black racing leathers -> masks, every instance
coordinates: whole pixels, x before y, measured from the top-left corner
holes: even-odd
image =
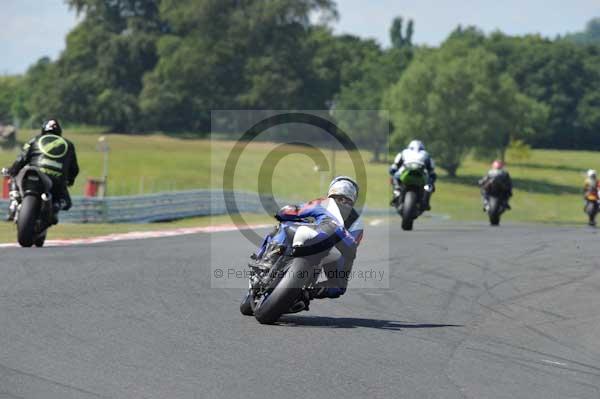
[[[49,134],[42,134],[33,138],[24,145],[21,152],[13,164],[9,169],[8,173],[12,176],[16,176],[22,168],[28,165],[35,166],[52,179],[53,183],[52,193],[55,203],[64,200],[63,210],[68,210],[71,206],[71,199],[67,187],[73,185],[79,171],[75,148],[72,142],[60,136]]]
[[[500,198],[508,204],[509,197],[512,197],[512,180],[508,172],[503,169],[492,169],[478,182],[481,188],[481,194],[486,205],[490,195],[496,196]]]

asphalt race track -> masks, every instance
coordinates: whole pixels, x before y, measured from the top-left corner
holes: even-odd
[[[351,289],[342,299],[314,301],[310,311],[284,317],[279,325],[263,326],[239,313],[238,305],[243,289],[211,289],[210,248],[221,261],[243,265],[253,247],[236,232],[222,233],[34,250],[0,249],[0,398],[308,398],[600,398],[600,236],[588,228],[509,225],[493,229],[483,223],[455,225],[416,221],[414,233],[401,232],[399,222],[391,228],[393,244],[389,254],[377,242],[389,233],[387,226],[368,227],[358,261],[391,265],[389,289]]]

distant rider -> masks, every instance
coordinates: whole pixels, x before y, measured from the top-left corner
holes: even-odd
[[[597,171],[590,169],[587,172],[587,176],[584,182],[584,197],[586,201],[586,209],[588,202],[592,202],[597,210],[600,191],[600,182],[597,178]],[[595,213],[592,215],[590,215],[589,225],[594,226],[596,225],[595,218]]]
[[[511,209],[509,202],[509,198],[512,197],[512,180],[508,172],[505,168],[505,163],[500,160],[496,160],[492,163],[491,168],[483,178],[478,181],[479,187],[480,185],[482,199],[484,204],[483,211],[487,212],[489,205],[489,196],[492,194],[491,189],[493,188],[499,191],[492,193],[498,196],[505,204],[507,209]]]
[[[292,239],[287,236],[287,230],[277,227],[273,232],[266,236],[261,247],[251,258],[256,259],[262,259],[262,266],[271,267],[273,263],[282,253],[285,248],[285,241],[291,239],[293,248],[292,256],[306,256],[315,254],[317,249],[319,253],[324,253],[334,247],[340,252],[330,253],[323,259],[321,264],[327,280],[317,283],[314,290],[309,294],[313,298],[337,298],[345,293],[358,246],[362,238],[363,232],[362,222],[354,206],[358,196],[359,187],[353,179],[345,176],[338,176],[330,184],[326,198],[319,198],[298,206],[288,205],[279,210],[275,216],[277,220],[282,221],[307,222],[312,224],[307,227],[301,226],[296,231]]]
[[[435,164],[433,160],[425,149],[424,144],[418,140],[414,140],[409,143],[408,147],[399,153],[398,153],[389,169],[389,172],[392,177],[392,181],[394,192],[402,192],[403,187],[399,179],[400,174],[402,173],[404,164],[415,162],[423,164],[428,174],[428,180],[423,198],[423,210],[431,210],[430,201],[432,195],[435,190],[435,182],[437,178],[437,174],[435,172]],[[394,205],[399,196],[394,196],[391,204]]]
[[[55,215],[61,210],[70,210],[72,203],[67,186],[72,186],[79,172],[79,168],[73,143],[62,137],[62,129],[57,119],[51,119],[43,123],[40,134],[29,141],[24,145],[20,154],[10,168],[2,170],[11,177],[10,196],[11,198],[7,220],[13,220],[20,199],[20,195],[15,178],[24,167],[28,165],[37,167],[52,180],[52,193],[55,220],[51,221],[55,224],[58,220]]]
[[[598,197],[598,192],[600,188],[600,183],[597,178],[597,173],[595,170],[589,169],[586,174],[586,178],[584,182],[584,192],[586,195],[590,194],[597,199]]]

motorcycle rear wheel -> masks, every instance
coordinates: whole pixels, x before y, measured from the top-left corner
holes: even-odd
[[[595,221],[596,215],[598,212],[598,204],[594,202],[588,200],[585,207],[585,211],[588,216],[589,220],[588,224],[591,225],[595,225]]]
[[[404,203],[402,211],[402,230],[409,231],[413,229],[413,223],[416,212],[417,197],[417,193],[413,191],[406,191],[404,198]]]
[[[23,200],[19,214],[17,224],[18,242],[23,247],[30,247],[34,244],[35,238],[35,225],[39,216],[41,199],[39,197],[32,195],[27,195]]]
[[[490,197],[489,200],[489,205],[488,214],[491,226],[499,226],[500,222],[500,203],[498,198],[494,197]]]

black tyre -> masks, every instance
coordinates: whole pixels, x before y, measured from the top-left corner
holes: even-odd
[[[251,294],[249,291],[244,297],[241,303],[240,304],[240,313],[246,316],[252,316],[254,313],[252,307],[252,303],[253,299]]]
[[[494,197],[490,197],[489,200],[488,217],[489,215],[490,224],[493,226],[498,226],[500,223],[500,203],[498,198]]]
[[[18,239],[19,244],[23,247],[30,247],[34,244],[35,236],[35,225],[39,216],[40,208],[40,198],[32,195],[27,195],[23,200],[19,214],[17,225]]]
[[[588,224],[592,226],[595,225],[595,221],[596,215],[598,211],[598,204],[594,202],[590,201],[587,201],[584,211],[588,216],[589,220]]]
[[[417,193],[413,191],[406,191],[404,198],[404,203],[402,211],[402,229],[406,231],[412,230],[413,226],[414,217],[416,213],[417,197]]]
[[[314,257],[296,258],[292,261],[291,266],[271,293],[262,302],[258,303],[254,310],[254,317],[262,324],[273,324],[285,313],[289,310],[292,306],[300,297],[302,292],[302,288],[309,285],[315,272],[313,270],[313,265],[318,265],[318,261],[314,261]]]
[[[35,239],[34,244],[37,247],[43,247],[43,246],[45,242],[47,232],[46,231],[40,235]]]

